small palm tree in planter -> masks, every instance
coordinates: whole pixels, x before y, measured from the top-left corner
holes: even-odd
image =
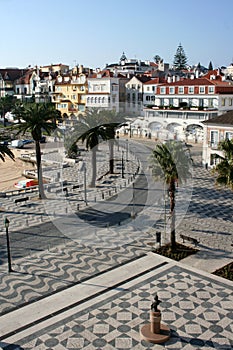
[[[219,149],[223,151],[224,155],[223,157],[218,156],[221,160],[216,166],[214,170],[215,173],[217,174],[216,183],[221,186],[225,186],[230,188],[233,189],[233,141],[231,140],[227,139],[223,141],[219,144]]]
[[[190,178],[191,174],[191,168],[192,160],[188,149],[182,142],[174,141],[168,141],[164,144],[158,144],[152,152],[151,158],[152,172],[152,176],[157,180],[163,180],[170,199],[170,215],[171,219],[170,232],[170,244],[171,250],[174,250],[176,246],[176,232],[175,228],[176,218],[175,212],[176,198],[176,189],[179,183],[185,182]]]
[[[35,142],[36,158],[37,169],[37,173],[39,192],[39,199],[45,198],[42,173],[41,156],[41,151],[40,142],[42,138],[42,133],[43,131],[47,133],[47,135],[51,135],[51,133],[56,127],[56,121],[57,113],[56,109],[52,106],[48,104],[43,104],[32,103],[28,104],[24,104],[21,108],[21,111],[18,116],[21,121],[15,126],[18,130],[18,134],[24,135],[28,131],[31,133],[32,137]]]

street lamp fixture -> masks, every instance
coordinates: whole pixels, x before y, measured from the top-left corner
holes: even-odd
[[[9,230],[8,232],[10,222],[6,217],[4,222],[5,226],[6,232],[7,248],[8,262],[8,273],[13,272],[13,270],[11,264],[11,256],[10,245],[9,234]]]

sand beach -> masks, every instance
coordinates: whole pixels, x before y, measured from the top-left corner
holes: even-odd
[[[13,154],[14,152],[15,157],[15,161],[14,161],[7,157],[6,156],[5,161],[6,162],[0,161],[0,192],[4,192],[10,190],[16,189],[13,185],[20,180],[26,179],[25,178],[22,174],[25,169],[33,169],[33,165],[31,163],[23,162],[23,161],[19,159],[21,153],[25,153],[25,150],[13,149],[12,150]]]

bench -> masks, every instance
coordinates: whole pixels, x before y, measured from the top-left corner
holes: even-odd
[[[25,202],[30,199],[28,198],[30,197],[23,197],[21,198],[15,199],[15,204],[22,203],[20,202]]]
[[[200,242],[198,240],[192,237],[191,237],[184,235],[181,234],[180,236],[183,240],[183,244],[185,240],[186,241],[189,241],[194,244],[196,245]]]

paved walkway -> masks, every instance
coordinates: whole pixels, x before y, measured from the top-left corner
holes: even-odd
[[[39,226],[29,227],[18,236],[18,244],[28,242],[32,239],[46,240],[46,236],[53,242],[51,246],[19,258],[14,257],[14,273],[8,274],[6,270],[6,253],[0,269],[1,282],[0,287],[0,346],[5,349],[34,349],[38,350],[53,349],[148,349],[152,346],[140,340],[139,331],[142,325],[148,321],[150,305],[156,292],[162,301],[163,322],[172,328],[172,338],[166,345],[154,346],[157,349],[231,349],[233,345],[232,332],[232,282],[226,281],[203,271],[212,271],[232,260],[232,193],[227,190],[216,190],[212,179],[208,172],[199,166],[200,159],[198,151],[194,156],[196,163],[194,170],[192,200],[185,215],[186,208],[179,206],[178,219],[182,217],[176,234],[184,233],[200,240],[200,253],[177,263],[152,253],[149,243],[155,241],[155,231],[164,229],[164,207],[160,197],[153,206],[149,205],[133,220],[128,220],[123,226],[94,229],[91,236],[84,242],[65,235],[58,237],[50,223],[44,221],[38,211],[31,210],[31,220],[35,219]],[[70,213],[62,208],[62,221],[66,222],[65,218]],[[183,203],[184,195],[181,188],[178,194],[180,203]],[[120,176],[115,181],[128,181]],[[149,196],[154,197],[155,187]],[[162,239],[167,239],[165,231]],[[27,214],[28,207],[23,207]],[[15,220],[16,228],[19,223]]]

